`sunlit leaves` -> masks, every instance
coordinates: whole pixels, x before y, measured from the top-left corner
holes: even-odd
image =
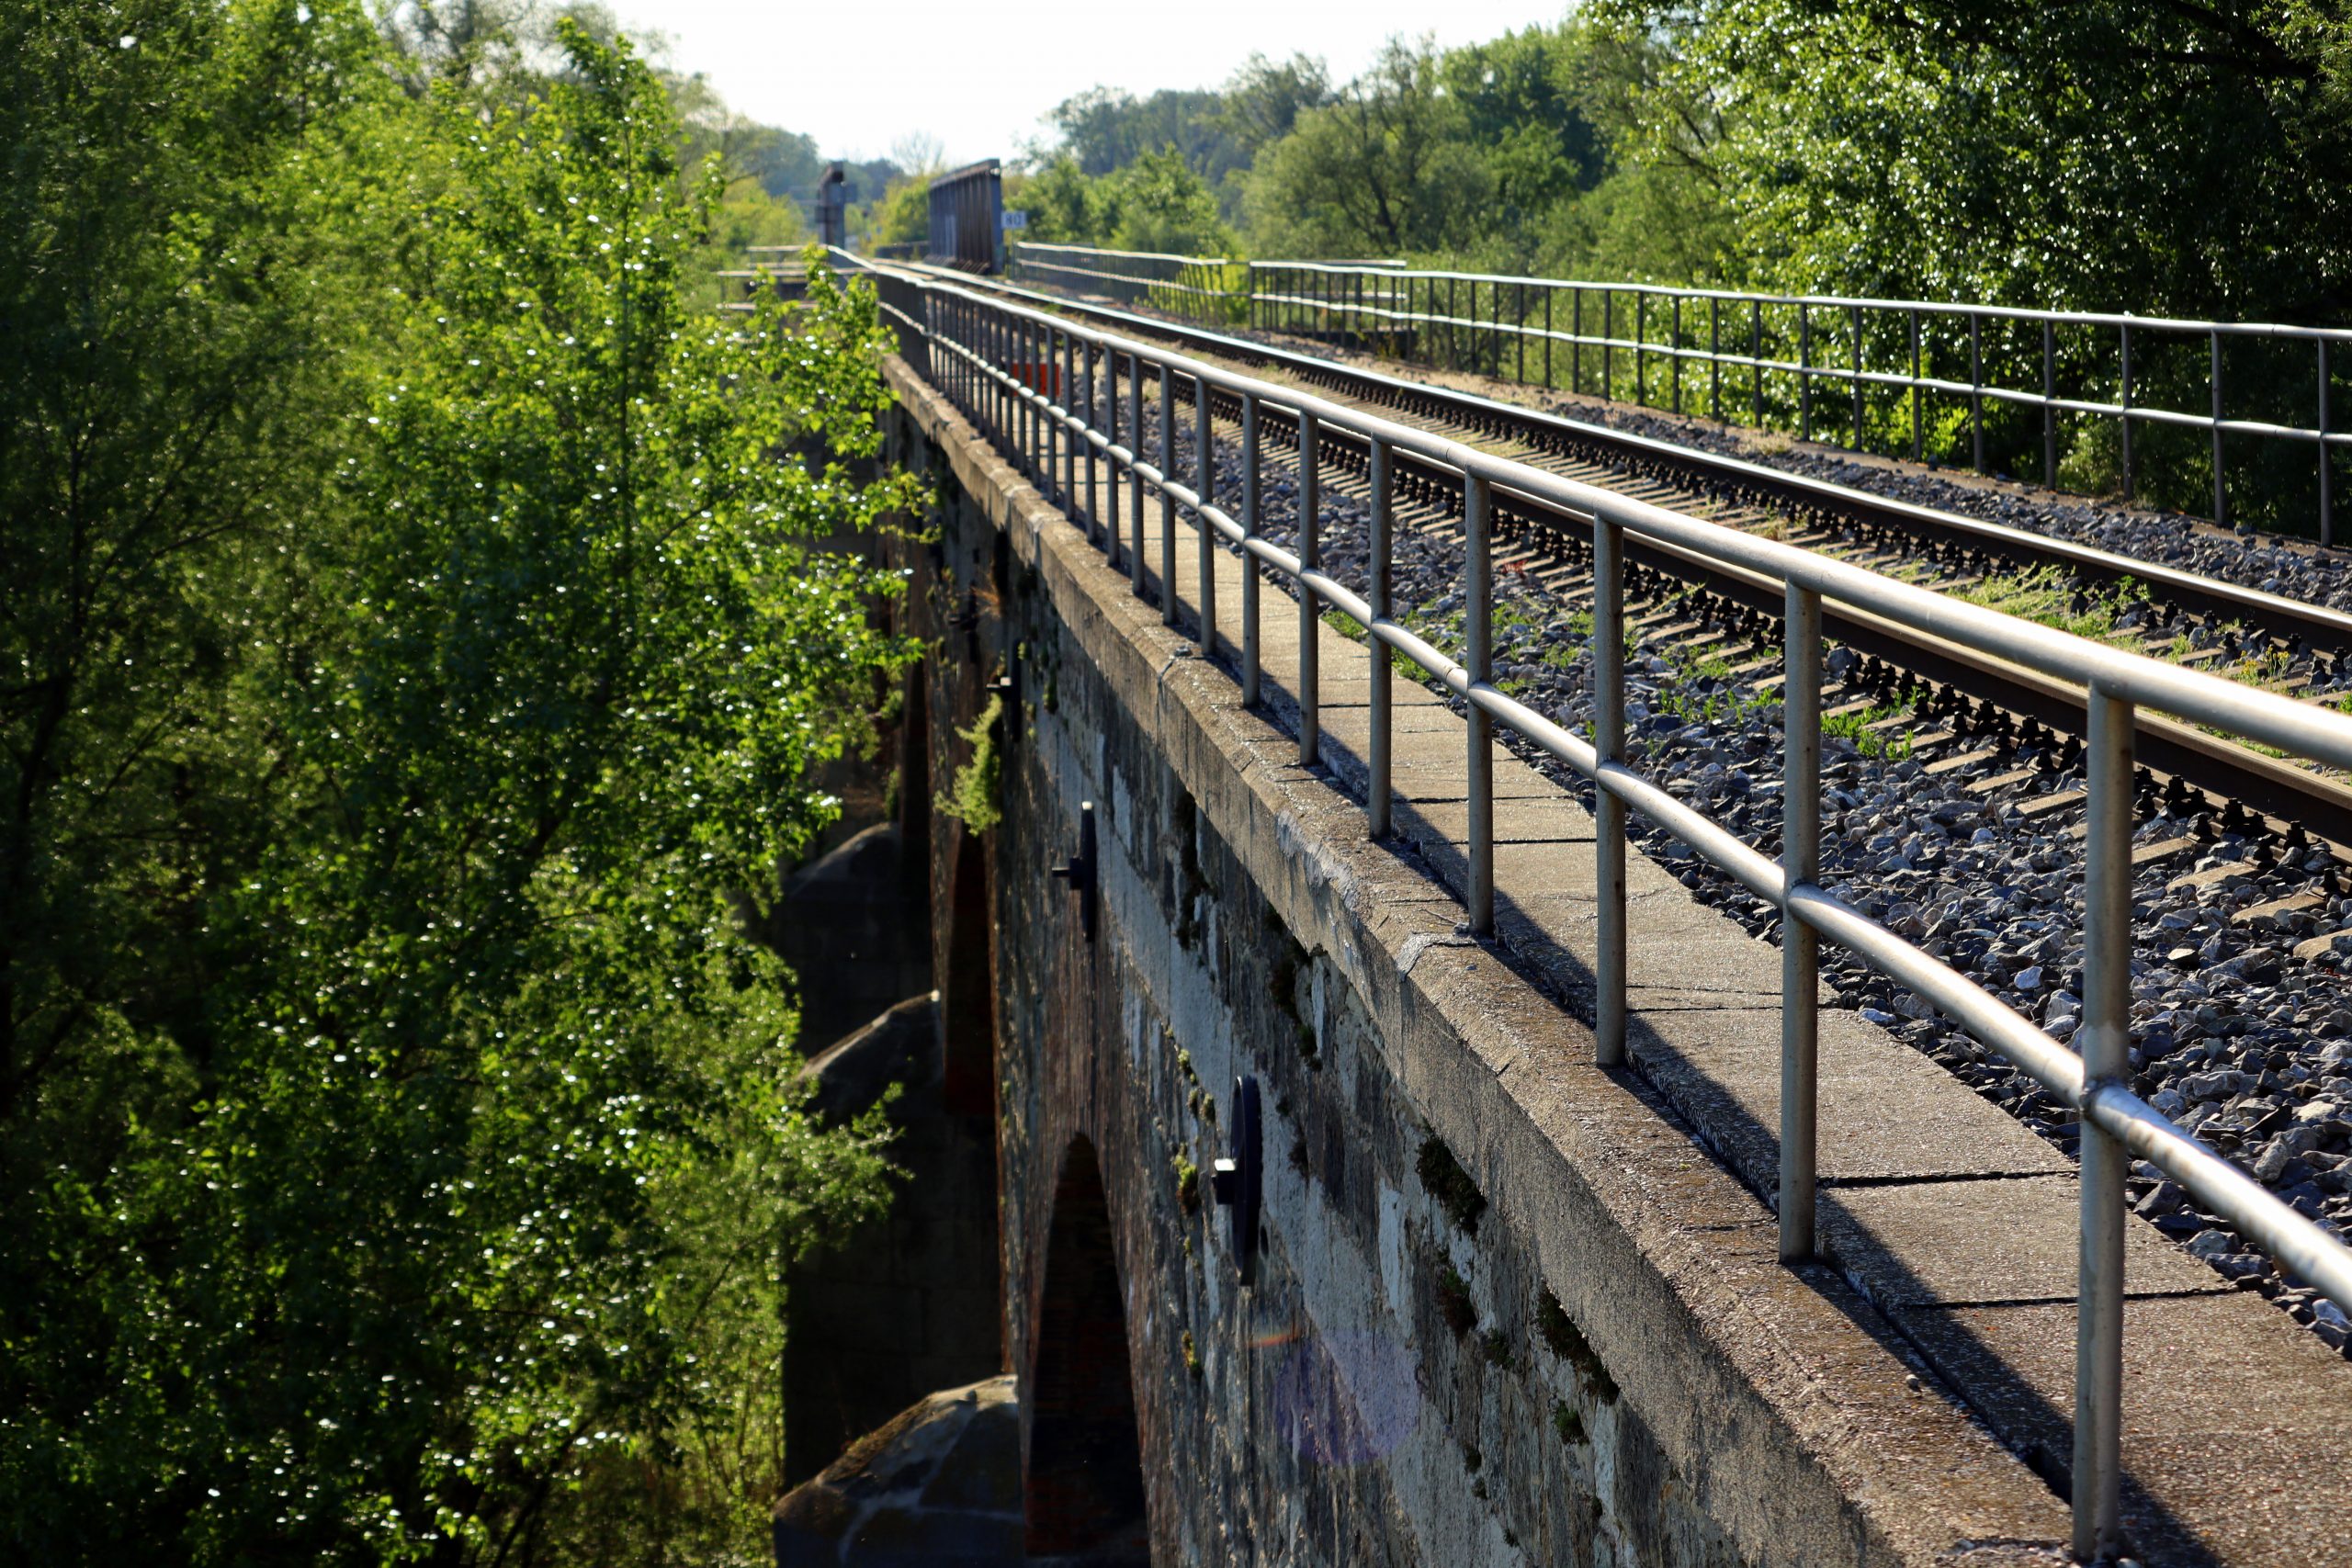
[[[618,1532],[701,1487],[709,1517],[740,1523],[774,1454],[776,1272],[788,1251],[879,1195],[877,1128],[820,1132],[797,1111],[791,1024],[772,961],[741,936],[735,911],[830,814],[808,771],[864,739],[878,676],[903,656],[865,611],[897,584],[843,551],[910,498],[902,481],[865,478],[882,399],[874,303],[820,275],[808,305],[722,323],[681,298],[717,187],[675,167],[676,130],[661,85],[634,57],[574,32],[544,90],[399,96],[377,70],[364,18],[262,6],[137,18],[148,91],[185,96],[178,118],[77,122],[73,102],[46,106],[56,183],[15,194],[32,231],[71,240],[76,147],[100,129],[126,198],[81,278],[10,265],[9,355],[10,623],[12,765],[53,741],[14,839],[9,934],[11,1224],[0,1425],[0,1538],[45,1561],[141,1551],[182,1562],[398,1561]],[[37,381],[60,343],[107,356]],[[52,688],[72,722],[41,728]]]

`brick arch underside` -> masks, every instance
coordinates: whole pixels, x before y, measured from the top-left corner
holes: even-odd
[[[1065,1157],[1050,1224],[1043,1296],[1036,1322],[1035,1371],[1031,1382],[1032,1422],[1025,1486],[1027,1554],[1099,1568],[1125,1568],[1149,1563],[1145,1489],[1126,1338],[1123,1292],[1100,1163],[1091,1140],[1074,1139]]]

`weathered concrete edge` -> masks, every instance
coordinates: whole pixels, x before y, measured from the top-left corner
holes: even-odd
[[[1329,953],[1362,994],[1394,1056],[1387,1065],[1426,1121],[1461,1158],[1713,1517],[1750,1562],[2049,1562],[2065,1533],[2064,1511],[2038,1478],[1949,1403],[1905,1382],[1916,1369],[1876,1312],[1826,1269],[1787,1270],[1774,1259],[1769,1212],[1702,1149],[1638,1080],[1593,1068],[1588,1033],[1481,949],[1453,938],[1449,906],[1385,902],[1377,891],[1419,876],[1364,837],[1363,812],[1323,780],[1282,761],[1290,739],[1239,705],[1232,680],[1203,665],[1071,525],[901,361],[886,371],[907,412],[944,456],[957,482],[1038,578],[1080,654],[1103,676],[1303,944]]]

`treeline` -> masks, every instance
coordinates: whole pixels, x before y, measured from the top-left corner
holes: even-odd
[[[1465,270],[2201,319],[2352,325],[2352,10],[2313,0],[2149,6],[2117,0],[2053,6],[2012,0],[1591,0],[1562,22],[1456,49],[1393,39],[1362,76],[1335,85],[1317,61],[1254,59],[1218,90],[1132,97],[1101,88],[1068,99],[1006,199],[1029,215],[1025,239],[1234,256],[1389,258]],[[2113,330],[2061,326],[2046,354],[2040,328],[1930,321],[1917,349],[1894,314],[1854,328],[1878,368],[1906,367],[1914,352],[1947,380],[1981,371],[2006,385],[2111,404],[2124,398],[2122,355]],[[2218,358],[2232,419],[2314,427],[2322,416],[2321,367],[2309,343],[2142,333],[2132,368],[2135,402],[2202,412]],[[2316,529],[2319,457],[2311,444],[2235,441],[2221,457],[2233,520],[2309,535]],[[2213,443],[2201,429],[2141,424],[2135,452],[2140,499],[2210,513],[2216,486]],[[1967,462],[1977,446],[1964,399],[1915,413],[1906,396],[1868,395],[1863,444]],[[2122,484],[2122,445],[2114,419],[2059,414],[2054,434],[2062,485],[2107,493]],[[2002,403],[1986,412],[1983,450],[1989,468],[2039,475],[2046,444],[2040,411]],[[2339,412],[2352,397],[2352,369],[2336,355],[2326,400]],[[1796,358],[1796,332],[1779,321],[1768,357]],[[1800,393],[1778,385],[1758,396],[1793,408]]]
[[[1010,202],[1029,211],[1030,237],[1262,255],[1377,255],[1554,275],[2341,323],[2352,305],[2352,13],[2318,0],[2048,6],[2014,0],[1594,0],[1560,23],[1454,50],[1395,39],[1360,78],[1334,85],[1318,61],[1255,59],[1219,89],[1133,97],[1102,87],[1066,101]]]
[[[383,29],[356,0],[49,0],[0,6],[0,1558],[21,1563],[727,1562],[759,1558],[779,1450],[779,1278],[785,1258],[882,1198],[877,1126],[824,1130],[801,1115],[786,980],[737,919],[828,817],[808,768],[865,740],[877,684],[906,651],[869,628],[865,604],[893,585],[820,542],[878,524],[910,494],[857,476],[883,399],[873,301],[816,276],[808,307],[726,321],[693,302],[729,195],[690,102],[630,51],[574,22],[529,37],[403,10]]]
[[[888,157],[831,160],[811,135],[762,123],[730,107],[702,74],[675,68],[663,35],[639,33],[630,42],[665,91],[682,136],[683,166],[697,167],[713,159],[723,176],[705,253],[713,268],[742,266],[748,246],[790,246],[814,238],[809,214],[824,176],[836,161],[842,163],[854,222],[861,222],[888,191],[936,171],[927,138],[915,137]],[[555,28],[567,22],[601,42],[614,41],[621,28],[609,7],[585,0],[549,5],[541,0],[461,0],[445,5],[408,0],[379,7],[380,29],[393,52],[392,67],[413,91],[456,73],[483,78],[540,68],[560,52]]]
[[[1643,140],[1637,109],[1667,61],[1661,47],[1638,31],[1581,17],[1453,50],[1391,39],[1363,75],[1335,85],[1320,60],[1253,58],[1216,91],[1157,93],[1142,100],[1101,87],[1065,101],[1049,118],[1057,135],[1008,186],[1007,203],[1027,212],[1026,238],[1196,254],[1402,258],[1516,271],[1600,268],[1621,276],[1721,277],[1731,243],[1726,216],[1703,167]]]

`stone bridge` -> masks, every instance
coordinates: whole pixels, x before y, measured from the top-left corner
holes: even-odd
[[[890,815],[797,882],[779,939],[808,977],[826,1106],[851,1110],[895,1080],[911,1181],[892,1218],[793,1274],[792,1468],[805,1477],[877,1427],[778,1509],[782,1562],[2000,1564],[2066,1562],[2076,1199],[2071,1164],[1940,1069],[1849,1011],[1822,1013],[1822,1260],[1791,1268],[1775,1258],[1780,958],[1636,854],[1630,1066],[1597,1068],[1589,1029],[1593,819],[1572,797],[1497,747],[1498,938],[1463,934],[1464,721],[1415,683],[1399,682],[1396,834],[1366,837],[1363,646],[1320,626],[1322,758],[1298,765],[1296,615],[1267,615],[1261,704],[1145,595],[902,362],[891,361],[893,452],[937,484],[930,537],[899,545],[912,582],[903,610],[928,653],[907,694]],[[2134,1221],[2129,1279],[2128,1521],[2144,1562],[2346,1562],[2352,1368]]]

